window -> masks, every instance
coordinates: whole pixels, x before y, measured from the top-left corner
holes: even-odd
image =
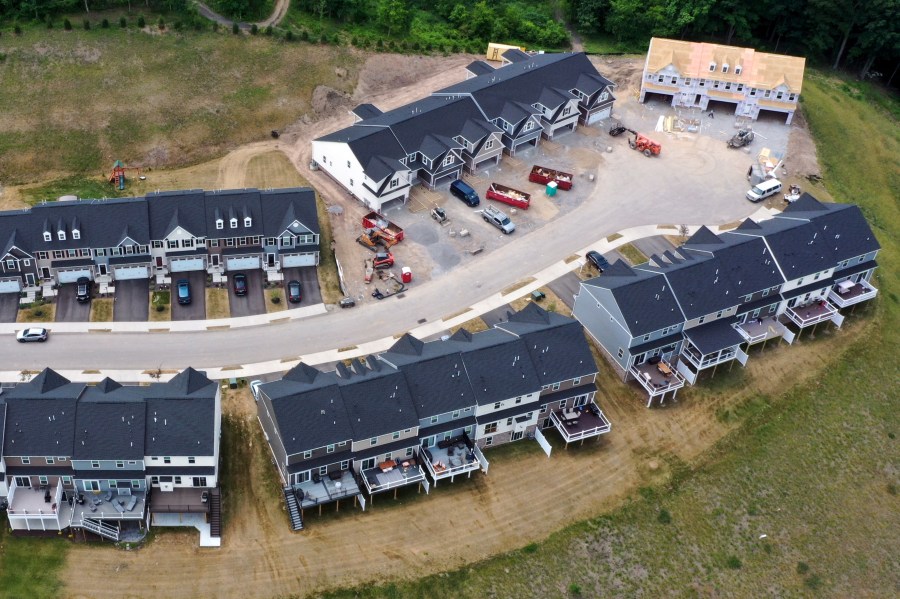
[[[706,81],[706,80],[701,78],[698,85],[701,87],[705,87]]]
[[[743,92],[744,86],[744,84],[743,83],[739,83],[736,88],[737,92]]]
[[[651,336],[650,334],[645,334],[642,339],[644,342],[649,341]]]
[[[73,229],[72,234],[73,239],[77,240],[80,239],[80,231],[76,229]]]
[[[540,412],[542,413],[546,412],[547,408],[547,404],[542,404],[540,407]]]
[[[399,431],[392,433],[392,440],[396,440],[400,438],[400,433]]]
[[[725,312],[721,310],[717,312],[716,317],[717,318],[721,318],[724,313]]]
[[[230,228],[237,228],[238,224],[238,219],[236,218],[231,218],[230,221]]]
[[[308,459],[312,457],[312,451],[310,450],[306,450],[305,452],[304,450],[303,457],[304,459]]]
[[[568,106],[563,110],[562,115],[562,116],[566,116],[570,114],[571,114],[571,108],[572,107]]]
[[[43,475],[42,475],[40,476],[39,477],[39,484],[42,485],[46,485],[48,484],[48,480],[47,476]]]
[[[98,480],[85,480],[83,482],[84,490],[87,492],[100,492],[100,485]]]
[[[459,418],[460,414],[460,412],[461,411],[457,410],[452,413],[452,418],[455,419]]]
[[[190,239],[186,239],[182,240],[181,245],[184,248],[190,248],[194,247],[194,240],[189,238]],[[131,252],[125,251],[127,252],[125,253],[133,253]],[[131,245],[127,247],[131,248]]]
[[[493,148],[494,142],[494,140],[492,139],[490,140],[489,140],[485,143],[484,148],[485,150],[489,150]]]
[[[789,101],[794,102],[796,99],[796,94],[792,93],[788,96]]]
[[[191,464],[195,464],[196,462],[196,457],[190,456],[192,457],[188,457],[188,463]]]
[[[454,160],[454,156],[452,154],[448,154],[443,163],[444,166],[448,166],[452,164]]]
[[[752,294],[750,295],[745,296],[743,301],[746,302],[747,302],[751,301],[752,297]]]
[[[607,91],[603,91],[600,95],[599,99],[600,101],[604,101],[609,97],[609,93]]]
[[[350,179],[350,186],[353,187],[354,185],[354,180],[352,179]]]
[[[159,476],[153,475],[155,476],[151,476],[151,486],[158,486],[159,484]]]
[[[766,90],[763,97],[768,98],[771,96],[771,90]]]
[[[335,450],[335,446],[334,444],[330,444],[326,446],[326,453],[333,453]]]
[[[502,402],[496,402],[494,405],[494,410],[497,410],[501,408],[502,406]]]
[[[492,437],[487,437],[485,440],[485,446],[491,446],[492,444]]]
[[[676,76],[672,76],[670,81],[672,85],[677,85],[677,78]]]
[[[171,457],[165,457],[163,458],[164,464],[171,464]]]
[[[170,249],[177,249],[178,247],[178,241],[176,240],[168,240],[167,243],[167,248]]]
[[[707,316],[703,316],[698,319],[698,324],[701,324],[705,321],[706,317]]]
[[[726,82],[725,85],[725,90],[731,91],[731,86],[732,86],[731,82]]]
[[[141,488],[141,482],[143,481],[137,480],[131,480],[131,488],[137,490]]]
[[[351,162],[348,160],[346,164],[348,169],[352,168],[351,166]]]
[[[63,476],[62,479],[63,485],[67,486],[71,486],[72,482],[72,480],[71,476]]]
[[[726,63],[727,64],[723,64],[722,71],[724,73],[728,73],[729,67],[730,66]]]
[[[657,81],[658,83],[662,83],[664,79],[664,77],[661,73],[660,75],[658,75]]]
[[[163,245],[162,241],[157,240],[153,240],[151,244],[153,248],[158,249],[162,248],[164,246]]]
[[[689,86],[691,85],[692,79],[690,78],[685,78],[684,83],[684,85]]]
[[[95,469],[99,469],[100,467],[100,462],[98,461],[92,461],[91,464],[91,468]]]
[[[233,238],[229,238],[225,240],[226,242],[226,247],[234,247],[235,245],[235,239]]]
[[[778,91],[776,95],[776,99],[778,100],[782,100],[783,98],[783,93],[782,91]]]
[[[535,124],[533,120],[528,120],[525,125],[524,127],[524,131],[530,131],[534,128],[534,124]]]
[[[114,489],[117,488],[117,481],[115,480],[108,480],[108,486],[110,489]]]
[[[49,231],[45,231],[43,234],[44,241],[48,242],[52,241],[52,235]]]
[[[62,241],[66,240],[66,235],[65,231],[61,230],[59,230],[57,236],[58,234],[58,239]]]
[[[619,347],[617,351],[617,355],[619,358],[623,358],[624,354],[624,352],[623,348]]]
[[[115,464],[115,468],[120,469],[125,467],[125,465],[124,461],[118,460],[117,460]]]
[[[507,420],[506,424],[507,426],[511,426],[513,421],[513,418],[511,417],[510,416]]]
[[[769,295],[770,291],[770,289],[766,289],[761,293],[762,297],[765,297]]]
[[[522,397],[520,396],[515,398],[515,405],[517,405],[521,403],[522,401]]]
[[[345,461],[341,461],[340,466],[341,470],[348,470],[349,468],[349,460],[343,460]]]
[[[180,485],[181,483],[182,485],[182,477],[180,476],[174,476],[174,484]]]
[[[711,62],[709,66],[709,70],[710,72],[715,71],[716,67],[716,63],[715,62]]]
[[[338,446],[342,447],[346,446],[347,442],[348,441],[342,441],[338,443]],[[408,433],[408,430],[407,431]]]
[[[370,440],[370,445],[372,446],[376,445],[378,441],[377,437],[372,437]]]
[[[577,386],[580,384],[581,378],[579,377],[577,377],[572,380],[573,386]]]
[[[216,219],[216,229],[220,230],[224,229],[224,223],[223,219],[219,218],[221,219]]]
[[[560,388],[561,384],[558,382],[554,383],[553,383],[551,387],[552,391],[558,391]]]
[[[754,98],[757,94],[757,89],[755,88],[751,88],[750,91],[749,95]]]
[[[734,71],[736,75],[740,75],[742,72],[742,67],[741,65],[737,65],[735,68],[735,71]]]
[[[397,178],[395,178],[391,180],[390,187],[392,189],[398,187],[399,183],[399,179]]]
[[[486,424],[484,430],[484,434],[492,434],[497,432],[498,424],[497,422]]]
[[[717,80],[713,82],[713,85],[714,89],[718,89],[720,85],[720,82]]]
[[[251,227],[252,225],[252,219],[250,216],[246,216],[244,219],[244,226],[247,227]]]
[[[197,487],[207,487],[207,480],[205,476],[198,477],[193,477],[192,482],[192,486]]]
[[[406,457],[411,457],[413,454],[413,449],[414,448],[410,447],[406,449]]]
[[[54,464],[54,458],[50,457],[47,457],[46,459],[46,463],[47,465],[51,465]]]

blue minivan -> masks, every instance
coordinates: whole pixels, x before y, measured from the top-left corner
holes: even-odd
[[[450,186],[450,192],[471,207],[479,206],[480,198],[473,188],[461,180],[454,180]]]
[[[190,285],[188,279],[181,279],[177,281],[177,299],[179,304],[184,305],[191,304],[192,298],[191,299]]]

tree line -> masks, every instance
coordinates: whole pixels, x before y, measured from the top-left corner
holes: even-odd
[[[875,75],[873,68],[883,69],[884,79],[890,83],[900,63],[900,0],[758,0],[751,2],[744,0],[568,0],[569,16],[580,32],[610,34],[620,41],[635,44],[645,43],[653,36],[679,39],[715,41],[731,45],[744,45],[774,52],[800,55],[835,68],[854,68],[861,79]]]

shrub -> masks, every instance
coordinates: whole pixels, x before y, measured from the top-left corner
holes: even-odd
[[[101,28],[106,29],[108,29],[110,24],[107,18],[103,18],[101,22]]]
[[[265,35],[268,36],[272,36],[274,31],[274,30],[272,25],[268,25],[265,30]]]
[[[199,19],[195,19],[193,23],[193,26],[194,30],[198,32],[203,31],[204,27],[204,23]]]
[[[279,304],[281,300],[280,296],[274,296],[272,297],[271,298],[271,302],[274,304]]]
[[[657,521],[662,524],[667,524],[671,523],[672,518],[670,513],[665,509],[661,509],[658,514]]]
[[[45,19],[46,28],[49,30],[49,29],[53,29],[53,23],[52,18],[48,15]]]
[[[232,27],[232,33],[236,35],[240,33],[240,29],[238,24],[237,22],[233,22]]]
[[[36,317],[41,317],[44,315],[44,311],[42,309],[38,308],[33,311],[33,316]]]
[[[68,18],[64,19],[64,28],[67,32],[72,30],[72,25]]]
[[[382,39],[378,39],[376,45],[376,46],[378,50],[382,50],[384,47],[384,43]]]
[[[212,26],[213,32],[218,32],[219,28],[219,24],[220,23],[213,21]]]
[[[163,18],[164,17],[159,17],[157,24],[159,29],[161,30],[165,30],[166,26],[166,24]]]
[[[175,31],[181,31],[183,27],[183,23],[179,20],[174,23],[174,27]]]
[[[357,47],[359,46],[359,42],[358,38],[354,36],[354,37],[351,38],[351,45]]]
[[[7,54],[2,52],[0,52],[0,63],[4,62],[6,60],[7,56]]]
[[[802,575],[806,574],[809,570],[809,565],[806,563],[801,561],[797,563],[797,565],[796,570],[798,574]]]
[[[576,596],[580,596],[582,592],[581,586],[576,583],[571,583],[573,584],[570,584],[568,589],[570,594]]]
[[[808,588],[812,590],[816,590],[822,587],[823,581],[821,577],[817,574],[813,574],[804,580],[804,585]]]
[[[146,24],[145,20],[142,14],[138,18],[137,24],[139,28],[143,28],[147,25]]]
[[[732,555],[727,558],[726,562],[726,566],[730,569],[739,569],[742,567],[742,563],[740,559],[736,556]]]
[[[329,40],[327,34],[323,32],[320,36],[319,41],[322,44],[328,44]]]
[[[121,16],[119,20],[119,24],[120,28],[127,28],[127,20],[125,16]]]
[[[289,42],[293,41],[294,37],[293,31],[289,30],[288,30],[285,35],[285,39],[288,43]]]
[[[21,35],[22,33],[22,29],[20,25],[19,24],[15,24],[14,29],[14,33],[17,35]]]
[[[83,29],[87,31],[91,29],[91,24],[89,20],[88,19],[84,19],[83,22]]]
[[[158,304],[154,307],[157,312],[161,312],[165,311],[166,307],[164,306],[166,305]]]
[[[304,41],[308,41],[309,39],[309,34],[305,29],[301,31],[300,35],[300,39]]]
[[[530,543],[523,548],[524,553],[534,553],[538,550],[538,546],[537,543]]]
[[[258,33],[258,27],[256,23],[252,24],[250,31],[251,35],[257,35]]]

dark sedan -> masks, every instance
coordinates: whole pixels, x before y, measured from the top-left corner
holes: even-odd
[[[248,288],[247,283],[247,276],[242,273],[234,274],[232,279],[234,292],[237,297],[246,296]]]
[[[608,269],[610,265],[607,259],[600,253],[596,251],[589,251],[586,255],[587,260],[601,273]]]
[[[288,298],[289,303],[297,303],[301,302],[302,298],[302,287],[300,281],[292,280],[287,284]]]

